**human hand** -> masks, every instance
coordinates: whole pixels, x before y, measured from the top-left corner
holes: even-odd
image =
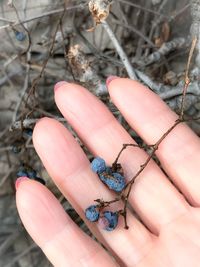
[[[136,180],[128,200],[142,221],[137,219],[130,211],[127,216],[129,230],[125,230],[123,226],[123,218],[120,218],[118,226],[113,232],[107,232],[103,230],[96,224],[85,221],[94,234],[110,251],[116,259],[120,266],[155,267],[195,267],[200,266],[200,177],[200,145],[199,138],[184,124],[179,124],[164,140],[159,147],[157,155],[166,173],[172,181],[173,185],[161,169],[152,160]],[[100,246],[80,230],[65,212],[59,202],[47,188],[39,183],[28,179],[22,179],[17,181],[17,191],[16,196],[18,210],[23,223],[30,235],[41,248],[54,266],[60,267],[65,266],[102,266],[109,267],[118,265],[111,256]],[[69,131],[58,122],[48,118],[44,118],[37,123],[34,130],[33,137],[34,146],[48,172],[60,190],[84,220],[85,220],[84,211],[95,199],[100,198],[111,200],[115,195],[107,189],[92,171],[88,159]],[[55,99],[58,107],[66,119],[76,131],[85,144],[92,153],[105,159],[108,164],[112,164],[124,143],[133,143],[132,139],[103,104],[85,89],[78,85],[63,82],[55,91]],[[134,130],[149,144],[154,144],[176,121],[177,115],[169,109],[157,95],[137,82],[119,78],[111,81],[108,87],[111,98]],[[129,147],[122,154],[120,161],[125,171],[127,181],[131,179],[147,158],[147,153],[135,147]],[[122,204],[116,202],[115,209],[119,209]]]

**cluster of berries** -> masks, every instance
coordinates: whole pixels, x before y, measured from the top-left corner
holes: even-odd
[[[124,188],[126,184],[125,181],[123,174],[123,171],[120,164],[110,167],[105,165],[107,164],[105,162],[102,158],[98,157],[92,161],[91,166],[92,170],[98,175],[101,181],[109,187],[109,189],[113,190],[116,192],[121,192]]]
[[[118,214],[117,212],[105,211],[100,215],[100,207],[97,205],[90,205],[85,211],[85,215],[88,220],[92,222],[98,222],[101,228],[105,229],[103,230],[111,231],[115,229],[118,223]]]
[[[110,189],[118,193],[122,191],[125,187],[126,186],[125,179],[123,173],[123,171],[120,164],[116,164],[111,167],[107,166],[105,162],[102,158],[98,157],[93,160],[91,164],[91,168],[98,176],[103,183]],[[88,220],[92,222],[97,222],[98,220],[99,225],[104,229],[108,231],[111,231],[115,229],[118,223],[119,212],[106,211],[100,212],[103,208],[103,206],[101,202],[100,204],[94,205],[89,206],[85,211],[85,215]]]
[[[44,180],[42,178],[38,177],[37,172],[31,168],[26,166],[21,166],[18,171],[17,174],[17,178],[22,177],[28,177],[28,178],[39,182],[43,184],[44,185],[46,184]]]

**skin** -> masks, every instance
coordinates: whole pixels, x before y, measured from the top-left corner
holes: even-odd
[[[177,126],[161,144],[157,152],[158,157],[165,172],[160,169],[153,160],[149,164],[136,180],[132,189],[130,197],[130,203],[140,219],[136,218],[132,213],[128,211],[128,220],[129,230],[123,229],[123,218],[120,217],[119,224],[115,231],[109,232],[102,230],[98,224],[86,221],[87,225],[94,234],[109,250],[110,254],[81,231],[73,222],[65,212],[59,202],[47,188],[38,182],[25,179],[19,184],[16,194],[17,207],[24,226],[35,241],[41,248],[54,266],[90,266],[94,267],[101,266],[111,267],[115,266],[160,267],[199,267],[200,257],[200,179],[199,175],[200,167],[200,144],[199,139],[184,123]],[[107,189],[91,170],[88,159],[70,132],[54,119],[42,118],[35,127],[33,137],[34,146],[45,167],[56,185],[69,201],[84,220],[84,209],[94,203],[93,199],[102,198],[109,201],[116,196]],[[124,143],[134,143],[132,139],[103,104],[87,90],[76,84],[64,83],[55,92],[55,101],[62,114],[75,130],[83,142],[94,155],[104,158],[108,164],[112,164]],[[134,130],[149,144],[154,144],[173,124],[177,118],[176,114],[169,109],[161,99],[150,90],[139,83],[128,79],[116,78],[109,83],[108,88],[111,99]],[[120,158],[120,162],[124,168],[126,179],[130,180],[144,162],[147,157],[145,152],[135,147],[128,147]],[[113,211],[122,208],[122,203],[118,203],[113,206]],[[114,255],[116,262],[110,255]]]

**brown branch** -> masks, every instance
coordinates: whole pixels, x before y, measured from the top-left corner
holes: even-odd
[[[195,47],[197,42],[197,37],[195,36],[192,41],[192,44],[190,50],[188,59],[186,68],[185,77],[185,83],[183,89],[182,95],[181,108],[180,115],[180,119],[183,119],[184,111],[185,102],[186,94],[189,84],[190,84],[189,71],[190,66],[191,62],[192,56],[194,52]]]
[[[66,5],[64,2],[64,7],[65,7],[57,23],[55,31],[53,35],[53,39],[49,49],[48,55],[46,59],[43,64],[42,68],[39,74],[33,81],[27,97],[25,103],[26,108],[27,106],[27,104],[30,97],[32,94],[35,98],[35,94],[36,86],[37,86],[39,82],[42,77],[48,62],[53,53],[54,46],[56,38],[56,35],[60,27],[61,24],[62,26],[62,21],[65,15],[66,9]],[[31,114],[34,109],[34,107],[27,115],[27,116]],[[26,116],[22,116],[22,120],[24,120],[24,117]]]

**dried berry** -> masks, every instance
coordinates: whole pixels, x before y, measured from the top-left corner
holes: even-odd
[[[28,177],[28,178],[39,182],[44,185],[46,184],[44,180],[41,178],[37,176],[37,172],[31,168],[26,166],[21,166],[18,172],[17,173],[17,177]]]
[[[109,231],[113,231],[116,227],[118,223],[118,213],[116,212],[106,211],[105,210],[99,220],[99,223],[101,227],[105,230]]]
[[[124,189],[126,184],[125,181],[124,177],[120,174],[115,172],[116,173],[112,173],[109,168],[106,170],[108,171],[103,173],[99,176],[103,183],[105,183],[110,189],[115,191],[116,192],[120,192]]]
[[[24,176],[29,178],[32,179],[36,178],[37,176],[37,172],[31,168],[26,166],[22,166],[18,169],[20,170],[17,172],[17,177],[24,177]]]
[[[26,35],[22,32],[16,31],[15,34],[17,40],[21,42],[25,40],[26,39]]]
[[[37,172],[35,170],[31,169],[27,169],[27,172],[28,178],[33,179],[37,177]]]
[[[20,170],[18,171],[16,176],[19,178],[20,177],[28,177],[28,173],[24,170]]]
[[[105,161],[101,158],[100,157],[96,157],[91,163],[91,167],[94,172],[99,174],[105,171],[106,171],[106,165]]]
[[[96,222],[99,218],[99,211],[96,205],[92,205],[88,207],[85,211],[85,215],[88,220],[92,222]]]

